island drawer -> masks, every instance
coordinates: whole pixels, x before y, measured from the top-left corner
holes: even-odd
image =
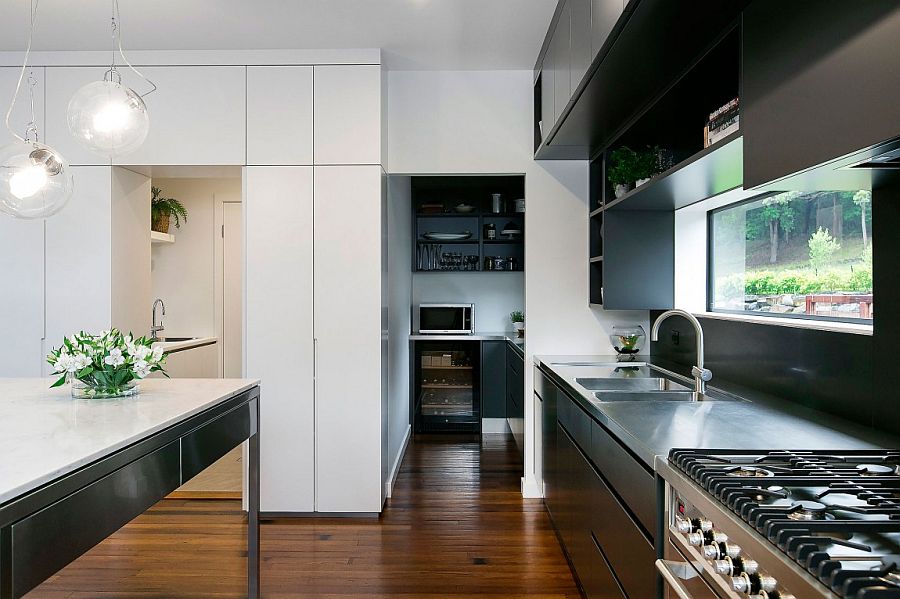
[[[652,540],[656,527],[656,484],[654,476],[634,457],[598,422],[592,420],[591,438],[589,456],[601,473],[632,512]]]
[[[185,483],[251,436],[253,424],[252,417],[252,402],[248,402],[233,409],[214,420],[186,434],[181,441],[181,483]]]
[[[562,393],[559,397],[558,410],[558,415],[559,421],[572,437],[585,454],[589,453],[591,446],[591,426],[592,420],[590,416],[583,410],[570,398]]]
[[[20,597],[120,528],[123,523],[136,517],[180,486],[180,454],[178,441],[174,441],[126,465],[11,526],[12,584],[13,596]]]

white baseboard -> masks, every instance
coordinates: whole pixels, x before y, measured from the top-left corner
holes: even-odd
[[[523,498],[543,498],[542,485],[539,485],[537,480],[532,476],[526,476],[521,478],[521,490]]]
[[[401,466],[403,458],[405,454],[411,434],[411,426],[408,425],[402,442],[399,450],[394,460],[388,479],[385,483],[385,497],[389,499],[392,495],[392,490]]]
[[[511,432],[506,418],[484,418],[482,421],[482,434],[508,434]]]

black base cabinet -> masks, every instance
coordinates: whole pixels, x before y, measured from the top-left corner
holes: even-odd
[[[657,597],[657,578],[654,566],[656,557],[652,535],[648,532],[635,512],[592,459],[592,437],[601,435],[600,446],[615,440],[563,391],[536,368],[535,373],[535,393],[542,406],[542,454],[545,503],[566,554],[582,589],[589,599],[641,599]],[[624,467],[637,475],[638,487],[652,478],[634,458],[626,454],[617,459],[635,462]],[[651,486],[650,493],[655,499],[655,487]]]

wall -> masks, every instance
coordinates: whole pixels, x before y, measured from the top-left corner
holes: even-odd
[[[411,329],[411,303],[413,284],[409,255],[412,239],[412,228],[409,213],[411,204],[410,177],[388,177],[387,231],[388,241],[388,345],[388,375],[387,380],[389,397],[387,414],[388,422],[388,463],[389,475],[386,492],[389,498],[411,430],[409,414],[410,356],[410,344],[408,339]]]
[[[524,273],[482,273],[456,273],[449,275],[442,273],[415,273],[412,277],[412,305],[416,306],[421,303],[474,303],[476,307],[476,332],[513,332],[509,317],[510,311],[524,309]],[[410,269],[408,259],[405,268]],[[407,258],[410,251],[407,247]]]
[[[113,251],[111,255],[111,325],[125,332],[132,332],[138,336],[147,334],[152,323],[151,306],[151,251],[149,222],[151,218],[150,208],[151,186],[149,177],[120,167],[113,167],[112,171],[111,234]]]
[[[613,353],[607,335],[613,324],[620,322],[637,322],[647,326],[647,312],[618,313],[592,309],[588,306],[588,165],[579,161],[533,161],[533,92],[531,71],[486,71],[452,72],[397,71],[389,73],[389,172],[400,174],[509,173],[526,175],[526,257],[525,261],[526,361],[525,418],[526,440],[523,491],[526,496],[540,496],[540,472],[536,472],[535,456],[540,454],[540,427],[534,425],[533,380],[533,355]]]
[[[153,244],[152,249],[152,298],[162,298],[166,305],[165,328],[164,334],[170,336],[215,337],[219,335],[216,320],[216,244],[220,237],[217,213],[222,202],[240,202],[242,193],[241,180],[236,178],[154,178],[151,184],[162,189],[162,197],[172,197],[181,201],[188,211],[188,220],[177,230],[171,222],[170,230],[176,237],[175,244]],[[146,307],[149,315],[151,303]]]

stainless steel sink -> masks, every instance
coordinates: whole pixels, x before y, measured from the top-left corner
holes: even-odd
[[[645,367],[648,365],[644,362],[629,362],[624,364],[615,362],[599,362],[577,361],[572,361],[568,362],[551,362],[550,366],[562,366],[585,367],[615,368],[619,368],[623,367],[628,368],[634,368]]]
[[[674,390],[685,391],[690,390],[688,387],[666,378],[658,377],[635,377],[633,378],[575,378],[576,383],[591,391],[618,391],[637,392],[641,391],[652,392],[658,392]]]
[[[702,395],[690,390],[685,389],[683,390],[657,391],[598,391],[593,394],[599,401],[604,403],[615,402],[637,402],[641,401],[670,402],[688,402],[708,400],[707,396]]]

